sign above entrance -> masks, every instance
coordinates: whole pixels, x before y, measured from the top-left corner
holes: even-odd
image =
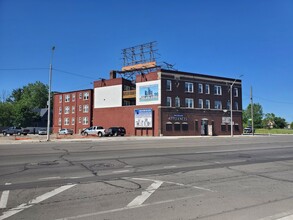
[[[181,114],[176,114],[172,115],[169,115],[168,120],[171,121],[187,121],[187,117],[185,115]]]
[[[135,109],[134,112],[134,116],[135,128],[152,128],[153,126],[153,110],[151,109]]]

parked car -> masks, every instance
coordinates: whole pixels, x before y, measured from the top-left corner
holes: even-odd
[[[67,135],[71,134],[69,135],[73,135],[73,130],[71,129],[61,129],[58,134],[61,135],[62,134]]]
[[[38,132],[39,135],[47,135],[47,129],[43,128],[44,129],[39,129]]]
[[[105,135],[105,129],[101,126],[93,126],[88,128],[87,128],[81,132],[81,134],[86,136],[91,135],[96,135],[100,137]]]
[[[126,133],[126,129],[123,127],[111,127],[107,129],[105,133],[105,136],[124,136]]]
[[[249,126],[245,128],[244,129],[244,133],[252,133],[252,128],[253,127]],[[254,131],[255,133],[255,128]]]
[[[24,134],[22,135],[26,135],[30,132],[29,131],[28,129],[23,129],[20,127],[9,127],[9,128],[2,130],[3,135],[6,136],[7,134],[11,135],[15,134],[18,135]]]

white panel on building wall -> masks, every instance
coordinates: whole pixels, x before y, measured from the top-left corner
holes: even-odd
[[[146,82],[136,83],[136,105],[143,105],[160,104],[161,102],[161,80],[156,80],[154,81],[148,81]]]
[[[116,86],[99,87],[94,89],[94,108],[100,108],[113,107],[117,107],[122,106],[122,85],[114,85]]]

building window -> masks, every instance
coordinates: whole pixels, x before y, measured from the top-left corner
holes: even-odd
[[[205,86],[205,92],[206,94],[210,94],[210,87],[207,83]]]
[[[85,92],[83,98],[84,100],[88,100],[89,98],[89,93],[87,92]]]
[[[89,106],[88,105],[84,105],[83,108],[83,112],[86,113],[88,112],[89,108]]]
[[[195,129],[197,132],[199,127],[198,124],[198,120],[196,120],[195,123]]]
[[[69,125],[69,118],[64,118],[64,125]]]
[[[193,93],[194,89],[193,91],[193,83],[187,82],[185,82],[185,92]]]
[[[124,106],[130,106],[131,104],[132,103],[128,100],[123,100],[124,104]]]
[[[180,131],[181,130],[180,126],[181,127],[179,122],[175,122],[174,125],[174,130],[176,131]]]
[[[70,95],[68,94],[66,95],[65,96],[65,102],[70,102]]]
[[[72,118],[71,122],[73,122],[70,124],[75,125],[75,118]]]
[[[172,107],[172,98],[171,97],[167,97],[166,102],[166,106],[168,107]]]
[[[88,123],[88,117],[83,117],[83,125],[87,125]]]
[[[79,123],[81,123],[81,117],[79,117]]]
[[[188,108],[194,108],[194,100],[190,98],[186,98],[185,101],[185,106]]]
[[[75,113],[75,106],[72,106],[72,113]]]
[[[237,100],[236,102],[235,100],[234,105],[235,110],[239,110],[239,106]]]
[[[65,114],[69,114],[70,111],[70,107],[69,106],[65,106],[65,111],[64,112]]]
[[[166,125],[166,131],[172,131],[172,123],[171,122],[167,122]]]
[[[168,91],[172,91],[172,81],[171,80],[167,80],[166,83],[166,90]]]
[[[82,105],[79,105],[79,111],[82,111]]]
[[[214,88],[214,94],[217,95],[222,95],[222,90],[221,86],[215,85]]]
[[[82,93],[79,93],[79,99],[82,99]]]
[[[203,93],[203,84],[198,84],[198,93]]]
[[[180,98],[177,96],[175,99],[175,107],[180,107]]]
[[[182,124],[182,130],[184,131],[188,131],[188,123],[184,122]]]
[[[59,107],[59,114],[62,114],[62,107]]]
[[[222,109],[222,102],[220,101],[215,101],[215,109]]]
[[[234,126],[235,131],[239,132],[239,124],[236,123]]]
[[[228,100],[227,103],[227,110],[230,110],[231,106],[230,105],[230,100]]]
[[[203,99],[198,99],[198,108],[201,108],[202,110],[203,106]]]
[[[226,131],[226,124],[221,124],[221,131],[224,132]]]
[[[62,95],[60,95],[59,98],[59,103],[62,103]]]
[[[210,109],[210,100],[206,100],[205,103],[205,107],[206,109]]]
[[[238,97],[239,93],[238,95],[238,88],[234,88],[233,90],[234,94],[234,97]]]
[[[60,117],[58,120],[58,125],[61,126],[61,122],[62,122]]]
[[[75,99],[75,94],[72,94],[72,100],[74,103]]]

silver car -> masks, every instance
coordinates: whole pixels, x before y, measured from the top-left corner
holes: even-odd
[[[39,135],[46,135],[47,133],[47,129],[39,129],[38,132]]]
[[[60,135],[64,134],[65,135],[70,135],[68,134],[73,135],[73,130],[71,129],[61,129],[58,134]]]

